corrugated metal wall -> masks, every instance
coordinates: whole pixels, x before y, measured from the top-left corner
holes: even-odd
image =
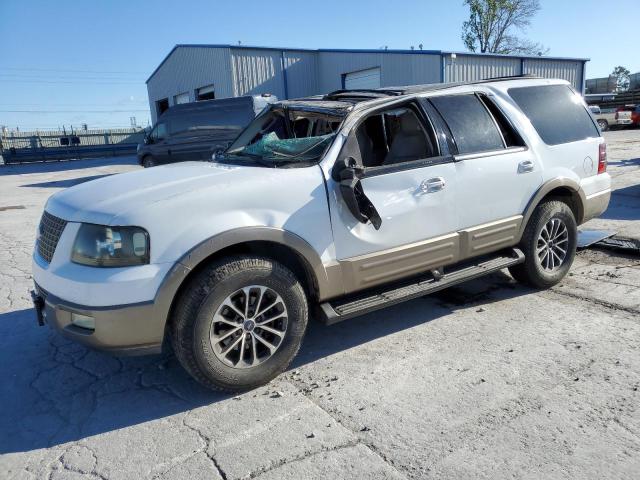
[[[285,97],[282,69],[281,51],[277,50],[251,49],[231,49],[231,65],[233,88],[233,96],[253,95],[264,93],[270,93],[275,95],[279,98]]]
[[[640,90],[640,72],[629,75],[631,76],[630,77],[630,90]]]
[[[605,77],[590,79],[586,79],[586,93],[592,94],[605,93],[610,93],[615,91],[616,85],[616,81],[614,76],[608,76],[610,77]]]
[[[462,55],[458,54],[453,59],[451,54],[444,54],[445,70],[445,82],[459,82],[474,81],[497,77],[521,75],[521,58]]]
[[[577,91],[582,92],[583,72],[583,63],[579,61],[542,59],[524,59],[523,66],[523,74],[530,74],[546,78],[557,78],[566,80],[570,82]]]
[[[342,77],[348,73],[376,67],[381,68],[381,87],[446,82],[472,81],[495,77],[531,74],[543,77],[567,79],[578,91],[582,91],[583,74],[583,61],[541,58],[525,58],[457,53],[453,59],[451,53],[419,51],[395,52],[378,51],[284,50],[278,49],[195,45],[176,47],[147,83],[152,117],[156,120],[156,101],[167,97],[173,105],[175,95],[188,91],[191,101],[195,100],[194,90],[214,83],[216,98],[269,93],[281,98],[295,98],[328,92],[342,88]],[[638,88],[638,77],[636,73],[633,84]]]
[[[164,98],[168,98],[171,106],[175,95],[185,92],[189,92],[191,100],[195,100],[194,95],[195,89],[211,84],[215,84],[215,93],[218,98],[233,97],[232,81],[230,67],[230,48],[210,48],[193,46],[195,47],[178,47],[166,60],[156,73],[152,76],[147,85],[152,121],[156,121],[156,112],[155,101]]]
[[[288,98],[296,98],[323,93],[318,86],[318,65],[317,52],[309,51],[284,51],[284,58],[286,71]]]
[[[289,50],[284,51],[277,49],[237,49],[231,48],[231,65],[235,96],[269,93],[276,95],[279,99],[301,97],[319,93],[317,83],[318,73],[316,52],[300,50],[301,51]],[[286,74],[286,81],[283,72],[283,63]]]
[[[347,73],[377,67],[381,67],[381,87],[414,84],[436,83],[440,81],[440,56],[436,54],[418,53],[413,54],[358,52],[342,52],[320,51],[318,59],[319,82],[319,90],[324,93],[342,88],[342,76]]]

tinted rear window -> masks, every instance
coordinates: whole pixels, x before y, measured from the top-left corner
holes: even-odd
[[[582,103],[582,99],[567,86],[563,85],[541,86],[513,88],[508,90],[509,94],[521,109],[528,117],[544,142],[549,145],[555,145],[582,140],[600,135],[590,116]]]
[[[505,148],[501,135],[493,119],[485,107],[475,95],[456,95],[449,96],[434,97],[430,99],[449,127],[457,145],[459,155],[501,149]]]

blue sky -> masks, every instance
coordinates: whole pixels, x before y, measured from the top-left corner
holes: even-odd
[[[270,46],[320,48],[405,48],[422,43],[425,49],[464,50],[460,35],[461,25],[468,14],[461,0],[325,1],[320,2],[286,1],[135,1],[0,0],[0,124],[23,129],[48,128],[86,122],[91,127],[128,126],[130,116],[136,116],[139,124],[145,124],[149,117],[145,80],[176,43],[223,43]],[[587,77],[606,76],[616,65],[623,64],[633,72],[640,70],[640,52],[637,41],[640,0],[617,0],[613,9],[601,0],[541,0],[542,10],[527,33],[530,39],[541,42],[551,49],[549,55],[592,58],[587,67]]]

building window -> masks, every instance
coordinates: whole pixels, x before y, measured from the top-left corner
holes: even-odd
[[[168,98],[165,98],[160,100],[156,101],[156,107],[157,115],[159,116],[167,110],[168,110],[169,106]]]
[[[214,85],[210,85],[208,86],[202,87],[196,90],[196,97],[197,101],[208,100],[216,99],[215,98],[215,94]]]
[[[188,103],[190,102],[189,93],[185,92],[174,96],[174,104],[176,105]]]

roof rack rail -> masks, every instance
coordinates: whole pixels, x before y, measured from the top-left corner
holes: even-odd
[[[402,95],[402,91],[400,90],[380,88],[381,89],[340,89],[329,93],[324,96],[328,99],[334,98],[353,97],[374,97],[395,96]]]
[[[531,74],[517,74],[519,75],[491,77],[477,81],[469,82],[470,84],[480,83],[500,81],[504,81],[520,79],[542,79],[543,77]]]
[[[325,95],[323,98],[329,100],[355,98],[366,99],[380,98],[390,96],[398,96],[413,93],[420,93],[430,91],[434,91],[467,85],[475,85],[487,83],[523,79],[542,79],[543,77],[527,74],[520,75],[493,77],[479,80],[464,82],[441,83],[410,85],[404,86],[384,87],[377,89],[343,89],[337,90]]]

